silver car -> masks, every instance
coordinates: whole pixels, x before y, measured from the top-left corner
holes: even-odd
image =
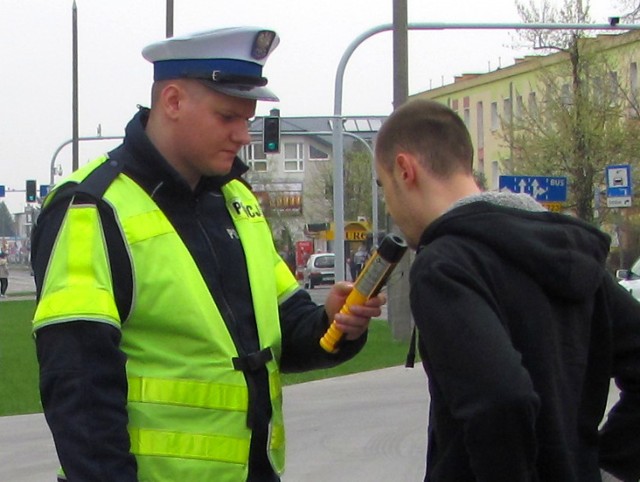
[[[335,281],[335,253],[318,253],[310,256],[306,265],[303,271],[303,277],[304,287],[311,289],[320,284],[333,284]]]

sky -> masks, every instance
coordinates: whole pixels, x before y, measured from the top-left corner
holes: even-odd
[[[0,92],[3,100],[0,115],[0,183],[7,191],[4,200],[12,213],[24,209],[24,191],[25,179],[36,179],[39,184],[50,184],[50,167],[57,149],[72,137],[72,0],[0,0]],[[279,108],[281,116],[329,116],[334,114],[336,73],[343,54],[359,36],[381,25],[391,24],[393,0],[234,0],[226,3],[218,0],[174,0],[173,33],[179,35],[222,27],[248,25],[275,29],[282,41],[267,62],[263,72],[281,102],[258,102],[257,115],[267,115],[272,108]],[[103,136],[121,136],[137,105],[149,106],[152,65],[141,57],[142,48],[166,36],[166,0],[76,0],[78,33],[79,137],[96,136],[99,127]],[[515,49],[517,38],[506,30],[410,30],[408,36],[409,95],[453,82],[454,76],[466,73],[481,73],[514,64],[514,59],[532,52],[524,48]],[[349,58],[343,77],[342,115],[388,115],[392,110],[393,89],[392,32],[380,32],[361,43]],[[408,23],[520,23],[514,0],[462,0],[448,1],[408,0]],[[81,165],[116,146],[120,141],[80,141],[78,158]],[[591,17],[594,23],[607,23],[607,17],[620,14],[610,0],[591,1]],[[69,144],[56,155],[54,164],[61,167],[64,176],[71,172],[72,150]]]

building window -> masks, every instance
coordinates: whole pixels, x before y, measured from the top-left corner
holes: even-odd
[[[499,166],[499,162],[497,161],[492,161],[491,164],[491,188],[496,189],[499,187],[499,177],[500,173]]]
[[[463,119],[464,123],[468,130],[470,123],[470,109],[468,108],[464,108]]]
[[[499,122],[498,107],[497,102],[492,102],[491,105],[491,130],[493,131],[497,131],[499,127]]]
[[[524,112],[524,105],[523,98],[521,95],[517,95],[516,97],[515,116],[516,120],[521,120]]]
[[[247,163],[251,170],[258,172],[265,172],[268,170],[268,166],[265,154],[263,148],[262,143],[252,143],[247,145],[242,148],[241,154],[245,162]]]
[[[503,114],[505,122],[511,122],[512,114],[512,107],[511,98],[505,98],[503,101]]]
[[[570,105],[571,103],[571,95],[570,88],[569,84],[566,83],[562,85],[561,90],[561,103],[564,105]],[[599,81],[598,84],[602,84]],[[601,91],[601,88],[597,90]]]
[[[311,160],[325,160],[329,159],[329,155],[328,153],[321,150],[312,145],[309,145],[309,149],[310,153],[309,158]]]
[[[612,104],[617,100],[619,84],[618,79],[618,75],[616,71],[609,71],[609,94],[610,96],[609,100]]]
[[[536,116],[538,111],[537,101],[535,92],[530,92],[528,96],[528,109],[530,113],[531,116]]]
[[[631,62],[629,68],[629,76],[630,102],[629,115],[633,117],[638,117],[638,70],[636,62]]]
[[[483,102],[477,102],[477,147],[481,150],[484,146],[484,121]]]
[[[284,143],[284,172],[304,172],[304,159],[303,152],[304,144],[300,143]]]

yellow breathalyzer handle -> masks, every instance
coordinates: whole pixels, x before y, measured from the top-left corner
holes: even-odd
[[[404,254],[407,248],[406,242],[396,234],[388,234],[382,241],[379,248],[368,261],[355,281],[353,289],[347,298],[339,313],[350,313],[350,306],[363,304],[369,299],[376,296],[384,286],[391,273]],[[337,352],[337,347],[344,333],[338,328],[335,319],[325,334],[320,340],[320,344],[325,351],[332,353]]]

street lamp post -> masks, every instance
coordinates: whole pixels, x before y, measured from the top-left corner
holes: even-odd
[[[50,164],[50,187],[53,187],[55,179],[56,172],[55,162],[58,155],[63,148],[69,144],[74,142],[76,139],[70,139],[61,144],[55,151],[52,157]],[[80,137],[76,140],[79,141],[106,140],[110,140],[123,139],[123,136],[100,136]]]

